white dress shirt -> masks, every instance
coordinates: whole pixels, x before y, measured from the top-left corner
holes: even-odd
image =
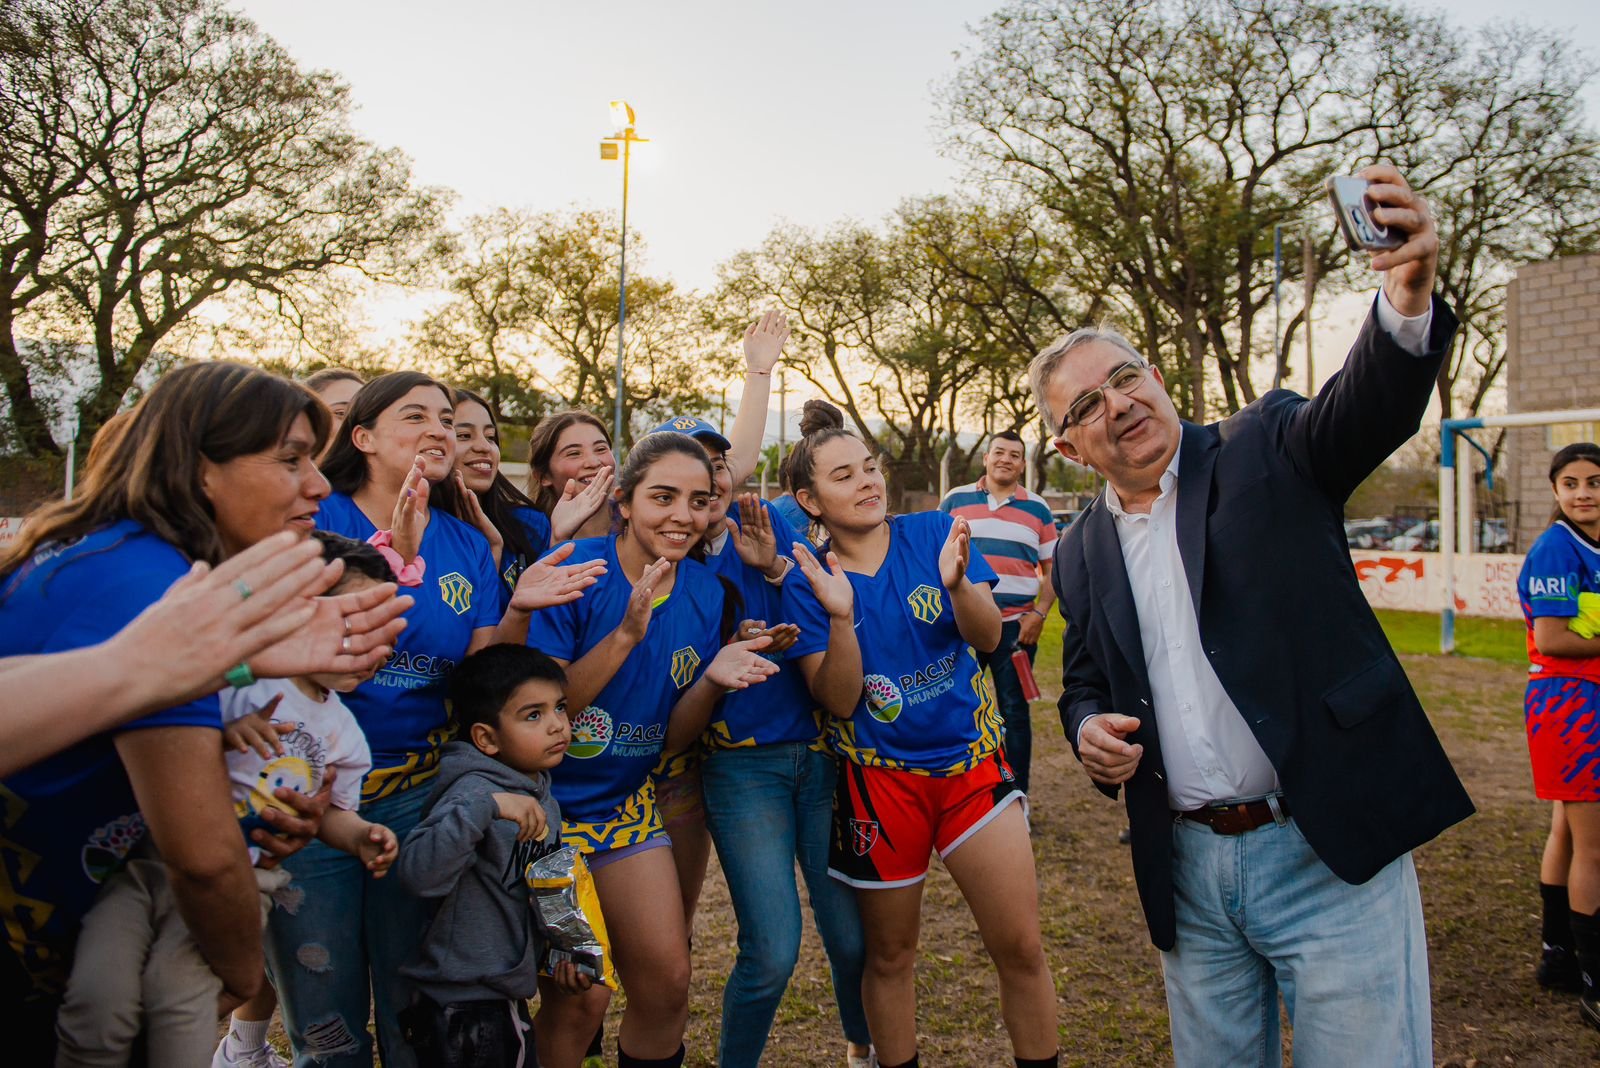
[[[1198,620],[1177,540],[1177,484],[1181,447],[1159,480],[1160,493],[1147,514],[1127,512],[1114,489],[1105,487],[1105,504],[1113,518],[1135,604],[1171,808],[1180,812],[1218,803],[1257,798],[1279,791],[1278,775],[1203,652]],[[1378,322],[1404,351],[1418,356],[1424,352],[1431,324],[1431,308],[1418,317],[1403,317],[1380,291],[1377,307]],[[1117,709],[1123,714],[1141,715],[1144,710]]]

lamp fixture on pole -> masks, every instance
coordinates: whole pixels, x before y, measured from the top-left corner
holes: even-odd
[[[620,240],[619,279],[618,336],[615,376],[615,397],[613,435],[613,448],[620,450],[623,446],[624,396],[624,373],[623,366],[626,307],[626,248],[631,146],[648,140],[635,136],[636,117],[634,110],[626,101],[614,100],[610,102],[610,114],[617,131],[611,136],[603,139],[600,144],[601,159],[607,160],[621,159],[623,167],[621,231]]]

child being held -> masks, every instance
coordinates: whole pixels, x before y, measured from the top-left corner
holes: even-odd
[[[449,679],[456,739],[444,747],[437,781],[420,823],[406,838],[396,873],[407,891],[439,903],[417,954],[402,971],[421,991],[401,1019],[422,1068],[450,1068],[466,1064],[535,1065],[527,1000],[537,993],[542,937],[524,876],[529,862],[559,847],[560,812],[550,792],[550,771],[565,755],[572,735],[564,700],[565,673],[555,660],[524,646],[499,643],[465,658]],[[590,986],[568,963],[561,965],[556,981],[573,992]]]
[[[221,984],[191,939],[176,908],[164,864],[146,842],[123,869],[109,878],[84,922],[63,1004],[57,1016],[58,1065],[126,1064],[142,1030],[149,1064],[202,1065],[216,1044],[216,1016]],[[361,819],[355,812],[370,757],[361,729],[331,690],[353,688],[367,676],[315,676],[304,679],[264,681],[222,694],[223,738],[236,811],[245,822],[244,832],[262,824],[258,814],[266,806],[286,807],[272,795],[279,786],[315,795],[331,767],[335,772],[332,803],[323,819],[318,837],[332,846],[360,855],[377,877],[394,862],[398,844],[392,831]],[[394,578],[376,550],[350,539],[316,532],[327,560],[343,559],[346,570],[332,593],[353,592]],[[268,988],[237,1011],[260,1033],[254,1049],[242,1045],[225,1057],[232,1034],[215,1053],[221,1064],[270,1064],[276,1060],[264,1041],[274,1003]],[[289,873],[270,867],[255,868],[265,924],[273,895],[289,884]],[[260,850],[250,846],[251,863],[260,863]],[[249,1013],[264,1002],[265,1015]]]
[[[237,815],[246,834],[257,827],[267,827],[260,814],[269,806],[283,808],[273,795],[279,787],[310,795],[319,792],[332,768],[331,799],[316,836],[323,844],[361,858],[375,879],[384,877],[395,860],[399,843],[390,828],[367,821],[358,814],[363,779],[371,766],[370,752],[362,730],[338,695],[352,690],[373,675],[369,672],[259,681],[249,687],[225,692],[222,698],[226,760]],[[212,1061],[214,1068],[287,1068],[267,1043],[266,1036],[277,1000],[273,987],[265,982],[259,994],[234,1010],[227,1035],[217,1045]],[[380,583],[395,581],[392,570],[376,548],[359,541],[320,530],[310,535],[322,544],[324,560],[343,560],[345,572],[331,593],[357,592]],[[271,900],[263,898],[264,915],[270,923]],[[250,847],[252,863],[260,863],[260,850]],[[215,1042],[215,1024],[208,1028],[208,1046]],[[285,872],[277,889],[289,881]]]

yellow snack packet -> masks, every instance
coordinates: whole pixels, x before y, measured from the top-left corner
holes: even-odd
[[[613,990],[619,988],[594,879],[581,851],[569,846],[563,846],[529,863],[525,873],[525,880],[542,927],[545,941],[540,963],[540,974],[551,978],[556,964],[570,961],[593,980]]]

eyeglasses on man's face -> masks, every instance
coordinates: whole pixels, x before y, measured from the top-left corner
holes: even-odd
[[[1145,380],[1151,365],[1140,359],[1133,359],[1117,367],[1101,386],[1086,392],[1078,397],[1068,408],[1057,435],[1063,436],[1067,429],[1094,423],[1106,413],[1105,390],[1111,389],[1125,395],[1132,394]]]

